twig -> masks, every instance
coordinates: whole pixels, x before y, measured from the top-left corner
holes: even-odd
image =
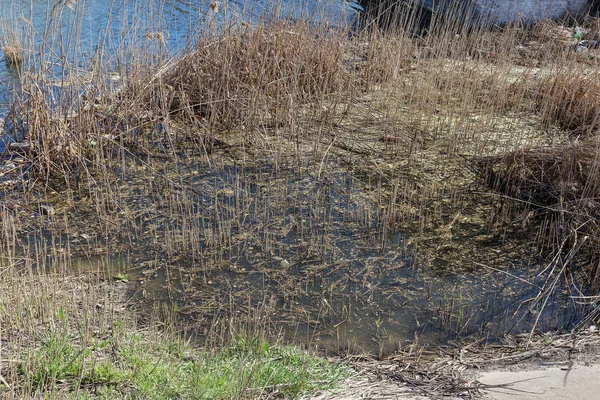
[[[523,282],[540,290],[542,290],[543,289],[539,286],[525,279],[510,273],[506,271],[480,263],[476,262],[474,262],[474,264],[479,266],[493,270],[502,273],[519,280]]]
[[[538,313],[535,321],[529,334],[527,347],[531,343],[531,339],[544,310],[548,301],[550,300],[551,294],[554,290],[559,279],[568,264],[572,259],[578,252],[582,245],[588,240],[588,236],[584,236],[581,242],[575,245],[568,254],[562,265],[561,272],[556,276],[551,285],[546,291],[547,295],[543,303],[541,308]]]
[[[326,150],[321,161],[318,172],[317,179],[320,180],[322,169],[326,158],[332,146],[333,146],[337,139],[337,136],[335,136],[330,144]]]
[[[1,374],[0,375],[0,382],[2,382],[10,391],[11,389],[10,385],[9,385]]]

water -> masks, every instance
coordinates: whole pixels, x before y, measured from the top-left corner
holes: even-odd
[[[385,355],[415,342],[434,345],[463,340],[495,340],[509,333],[519,333],[534,328],[545,331],[570,329],[585,313],[585,307],[576,305],[564,290],[552,293],[546,307],[535,301],[548,275],[540,273],[540,260],[517,254],[492,264],[497,269],[469,268],[457,269],[441,260],[425,264],[421,251],[410,244],[410,235],[388,228],[368,185],[348,170],[334,163],[326,164],[320,180],[314,175],[319,165],[309,162],[304,170],[281,164],[277,170],[269,165],[258,167],[187,165],[175,173],[190,191],[173,193],[179,202],[175,207],[159,188],[149,189],[136,183],[135,172],[129,176],[127,186],[121,189],[122,207],[131,209],[137,216],[133,229],[125,222],[121,231],[109,236],[130,237],[133,247],[106,255],[80,258],[73,264],[83,270],[101,270],[133,284],[137,301],[170,304],[194,332],[208,332],[217,321],[234,320],[243,325],[264,324],[284,333],[289,340],[315,344],[332,351]],[[80,231],[52,241],[79,245],[89,241],[90,249],[110,247],[112,238],[105,241],[83,235],[72,218],[71,227]],[[494,253],[502,247],[498,242],[480,250],[481,254]]]
[[[343,0],[284,0],[280,4],[276,1],[222,1],[218,3],[218,13],[213,11],[210,0],[160,0],[140,1],[118,0],[86,0],[61,2],[58,6],[54,1],[38,0],[0,0],[0,46],[13,45],[23,48],[24,70],[39,70],[40,62],[55,66],[49,69],[50,79],[55,81],[49,101],[54,101],[66,92],[60,84],[65,73],[77,73],[88,70],[89,64],[99,52],[103,53],[101,60],[108,69],[119,67],[128,57],[127,48],[137,48],[156,53],[157,60],[175,56],[193,45],[194,34],[201,30],[221,25],[234,26],[243,22],[253,24],[266,17],[279,17],[291,19],[306,18],[317,23],[325,23],[337,26],[351,22],[357,5]],[[27,94],[20,93],[20,74],[17,68],[10,66],[3,57],[0,67],[0,118],[6,119],[17,93],[21,102],[27,98]],[[5,142],[14,140],[19,133],[10,124],[0,142],[0,152],[4,151]],[[86,77],[79,79],[85,83]]]

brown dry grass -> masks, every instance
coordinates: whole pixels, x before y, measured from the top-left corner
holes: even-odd
[[[564,202],[570,203],[588,200],[589,202],[575,207],[596,205],[593,199],[600,198],[600,181],[597,176],[599,154],[598,149],[598,144],[594,142],[585,143],[571,146],[523,149],[499,156],[483,158],[480,163],[486,170],[488,182],[495,190],[508,196],[545,206],[554,206]]]
[[[425,136],[409,140],[414,144],[432,140],[445,144],[447,153],[480,156],[512,150],[522,144],[524,133],[517,131],[506,134],[499,140],[498,130],[507,131],[523,116],[537,114],[541,127],[556,123],[571,130],[591,132],[596,126],[599,87],[589,70],[591,61],[572,52],[568,28],[547,21],[533,28],[511,27],[494,31],[481,30],[457,36],[455,27],[439,26],[423,38],[401,30],[385,32],[369,28],[350,37],[345,29],[335,29],[299,21],[274,21],[254,26],[239,24],[200,31],[188,53],[179,58],[165,58],[149,64],[150,54],[140,54],[129,68],[119,70],[117,86],[105,79],[108,66],[97,63],[84,74],[66,73],[65,87],[79,87],[85,79],[85,95],[74,97],[57,106],[46,101],[54,81],[47,77],[47,71],[24,75],[22,103],[15,102],[14,112],[27,121],[34,151],[29,154],[41,176],[56,175],[68,177],[93,165],[107,165],[113,155],[124,150],[132,154],[144,154],[155,140],[162,140],[157,128],[176,118],[191,141],[186,146],[198,146],[206,153],[206,138],[222,137],[224,127],[245,138],[245,146],[260,141],[265,132],[301,136],[304,140],[317,142],[354,107],[360,107],[358,99],[373,93],[389,93],[390,101],[381,105],[382,115],[404,120],[402,127]],[[506,178],[517,188],[511,196],[519,197],[519,188],[526,183]],[[551,164],[544,162],[537,167],[550,168]]]
[[[592,139],[579,144],[554,147],[524,149],[497,156],[485,157],[477,159],[483,176],[494,191],[504,197],[503,206],[507,207],[514,200],[511,221],[524,227],[535,221],[538,228],[539,246],[557,254],[572,249],[583,250],[580,259],[589,261],[589,266],[578,272],[583,274],[582,282],[586,282],[597,288],[600,283],[597,264],[600,257],[600,177],[599,173],[600,157],[600,149],[597,139]],[[564,263],[569,263],[573,258],[572,254],[564,258]]]
[[[436,36],[415,37],[403,31],[383,33],[376,29],[367,30],[350,37],[345,29],[334,30],[299,20],[294,22],[271,22],[251,27],[245,24],[226,27],[219,31],[202,30],[187,54],[177,59],[165,58],[149,65],[150,54],[136,56],[128,69],[117,71],[118,85],[105,78],[109,66],[93,61],[89,71],[75,73],[63,59],[65,73],[61,80],[62,87],[83,88],[85,95],[61,98],[58,105],[45,101],[56,82],[47,69],[23,77],[22,95],[15,101],[14,113],[29,123],[31,140],[37,147],[35,154],[42,173],[71,174],[73,168],[85,166],[90,160],[90,142],[99,142],[102,137],[119,138],[129,142],[133,135],[153,131],[158,123],[176,117],[188,123],[195,131],[201,126],[234,128],[250,140],[256,136],[256,129],[275,126],[296,129],[300,126],[329,124],[332,110],[353,106],[360,94],[382,88],[395,88],[402,100],[400,106],[419,111],[428,120],[433,112],[448,117],[442,129],[460,137],[453,120],[483,115],[482,126],[508,111],[529,112],[537,84],[535,72],[525,68],[515,73],[514,62],[523,59],[517,44],[527,35],[519,27],[497,32],[484,31],[462,36],[450,35],[441,30]],[[547,108],[555,95],[540,97],[540,108]],[[488,140],[476,135],[475,142]]]
[[[23,60],[22,56],[21,51],[17,46],[11,45],[7,45],[2,47],[2,51],[4,54],[7,63],[12,66],[17,66],[21,64]]]
[[[572,131],[578,134],[596,134],[600,124],[599,118],[600,110],[600,75],[594,71],[586,70],[580,66],[575,65],[545,76],[541,82],[537,99],[537,105],[544,118],[549,122],[558,124],[565,129]]]
[[[233,32],[225,32],[221,37],[201,36],[196,44],[195,49],[164,76],[164,83],[168,89],[165,94],[170,101],[167,107],[170,113],[182,113],[191,119],[205,119],[214,124],[230,126],[257,126],[258,121],[272,119],[277,122],[291,123],[298,118],[302,105],[309,103],[317,105],[330,95],[345,90],[344,95],[352,92],[357,83],[357,77],[352,75],[344,66],[346,44],[340,36],[343,32],[335,32],[330,35],[323,35],[321,31],[305,23],[294,23],[277,22]]]

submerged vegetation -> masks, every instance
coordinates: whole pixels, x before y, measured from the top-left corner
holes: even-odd
[[[361,29],[269,14],[249,19],[212,4],[182,53],[173,52],[167,31],[154,8],[135,10],[149,17],[145,25],[104,31],[101,49],[86,55],[76,26],[60,24],[67,16],[82,24],[83,4],[58,2],[49,14],[42,40],[31,24],[2,27],[4,58],[14,68],[13,96],[4,129],[9,138],[2,170],[0,289],[0,390],[12,396],[53,395],[174,398],[292,397],[331,385],[349,374],[349,370],[276,342],[281,338],[333,353],[372,353],[384,359],[390,352],[473,336],[492,339],[522,331],[567,331],[598,320],[594,307],[600,285],[599,179],[597,171],[600,94],[594,50],[578,51],[570,22],[461,31],[434,17],[427,34],[415,35],[411,22],[420,20],[405,9],[406,22],[384,32],[372,24]],[[582,29],[592,33],[597,23],[594,19]]]

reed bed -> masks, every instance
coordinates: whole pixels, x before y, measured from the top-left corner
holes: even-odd
[[[227,31],[218,37],[201,36],[195,45],[195,49],[163,77],[164,84],[171,90],[164,94],[172,101],[165,107],[172,113],[181,113],[191,121],[204,119],[209,123],[236,127],[242,125],[249,133],[259,125],[288,124],[298,120],[307,103],[316,109],[333,93],[343,96],[351,96],[359,82],[344,65],[345,58],[343,32],[333,32],[329,35],[320,34],[324,29],[303,23],[274,22],[246,28],[236,32]]]
[[[519,320],[509,298],[515,294],[537,300],[529,315],[544,309],[536,294],[557,293],[553,278],[526,273],[535,283],[524,288],[509,280],[508,266],[520,262],[541,265],[578,265],[570,285],[588,296],[597,295],[595,263],[597,251],[597,109],[596,58],[575,51],[574,27],[547,21],[536,26],[465,30],[434,20],[426,36],[400,25],[386,31],[370,23],[362,30],[266,16],[254,25],[240,19],[212,18],[197,31],[182,54],[171,53],[160,23],[123,30],[131,46],[110,47],[110,32],[106,33],[107,48],[82,62],[81,52],[51,52],[60,36],[60,13],[71,9],[59,1],[41,48],[23,42],[22,73],[7,120],[16,144],[9,153],[13,165],[2,172],[5,211],[2,238],[7,267],[27,259],[24,277],[11,267],[12,283],[44,282],[60,270],[59,287],[80,259],[124,255],[126,267],[116,272],[100,271],[119,284],[137,287],[136,299],[146,307],[167,303],[183,322],[177,330],[201,333],[221,347],[230,321],[271,331],[290,326],[288,338],[314,343],[322,337],[335,339],[340,352],[375,352],[379,358],[402,347],[406,339],[433,334],[440,341],[554,324]],[[480,287],[503,293],[489,300],[472,288],[444,283],[444,278],[467,275],[475,280],[492,273],[481,264],[502,271]],[[92,293],[82,320],[114,326],[97,306],[110,295],[102,291]],[[388,309],[418,314],[415,327],[405,328]],[[376,350],[357,340],[356,330],[368,332]],[[46,330],[54,329],[48,310],[38,307]],[[6,292],[16,303],[39,303],[22,297],[22,292]],[[545,256],[559,256],[560,262],[540,264],[540,248]],[[10,386],[26,376],[11,368]],[[209,10],[216,17],[222,10],[215,6]],[[80,309],[69,309],[79,322]],[[353,319],[365,324],[353,330]],[[98,333],[82,330],[81,337]],[[100,278],[90,286],[106,284]],[[44,287],[51,296],[53,284]]]
[[[582,252],[590,264],[580,272],[585,276],[584,280],[594,287],[598,285],[598,274],[596,265],[598,244],[598,222],[596,217],[598,213],[598,183],[597,179],[598,165],[598,145],[595,139],[578,144],[558,147],[532,148],[517,151],[499,156],[484,157],[478,160],[481,168],[481,176],[488,180],[489,185],[507,201],[513,200],[522,203],[517,212],[508,212],[504,217],[512,223],[520,224],[524,227],[537,221],[534,225],[539,226],[538,238],[540,246],[552,252],[562,252],[572,248],[580,249],[581,244],[585,243]],[[566,257],[566,262],[577,262],[571,257]]]
[[[574,65],[564,67],[552,74],[545,77],[540,85],[538,96],[536,101],[539,111],[548,122],[558,124],[575,135],[592,136],[597,135],[599,124],[598,125],[600,87],[598,83],[598,77],[596,73],[580,66]]]

